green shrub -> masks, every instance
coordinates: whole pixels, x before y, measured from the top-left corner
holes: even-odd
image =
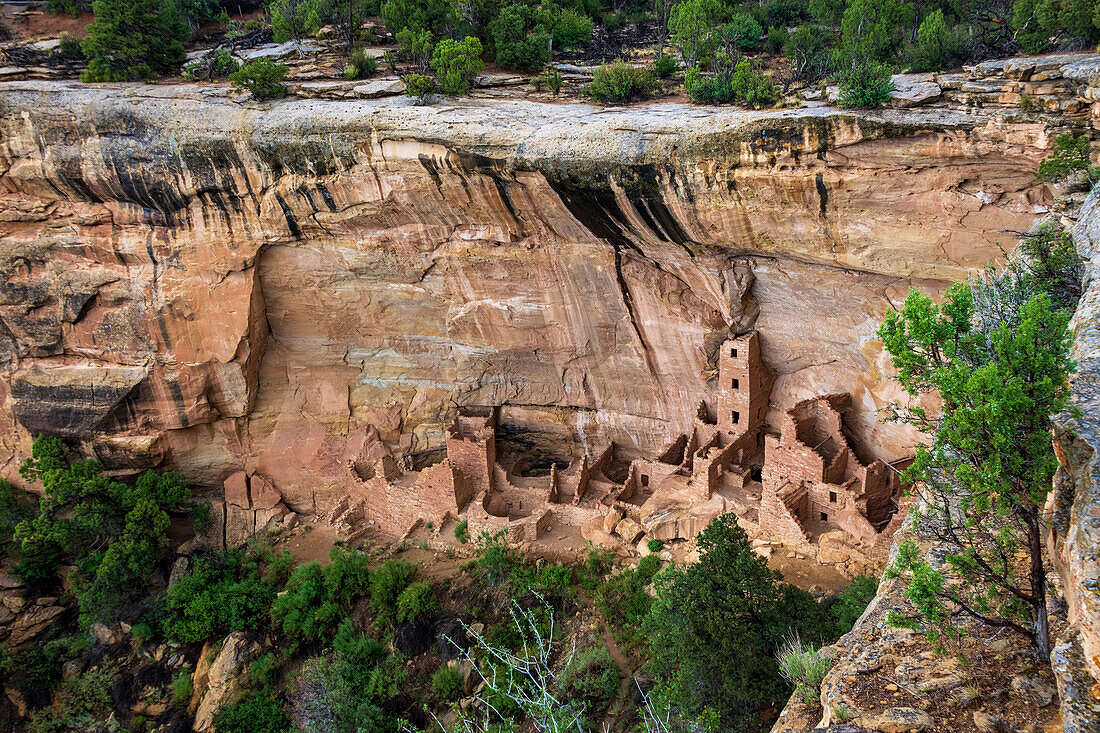
[[[679,70],[679,64],[675,59],[667,54],[663,54],[654,60],[653,65],[653,73],[660,78],[669,78]]]
[[[811,705],[817,701],[820,695],[820,686],[832,666],[832,660],[820,650],[806,644],[796,635],[788,637],[777,654],[780,671],[784,679],[795,689],[795,693],[804,704]]]
[[[283,83],[288,73],[288,66],[281,64],[276,64],[267,58],[260,58],[247,63],[230,75],[230,79],[236,88],[248,90],[258,100],[263,100],[283,97],[286,93],[286,89]]]
[[[468,519],[461,519],[456,525],[454,531],[454,536],[460,543],[465,544],[467,543],[469,538],[468,531]]]
[[[655,554],[651,554],[639,560],[636,570],[639,577],[643,583],[648,584],[661,568],[662,562],[659,556]]]
[[[848,587],[839,593],[830,610],[835,620],[837,634],[842,635],[851,630],[855,622],[862,614],[877,592],[878,584],[877,578],[862,574],[852,580]]]
[[[720,32],[723,43],[729,54],[737,51],[747,51],[756,49],[764,35],[764,30],[757,20],[747,13],[742,12],[734,14],[729,22],[720,28]]]
[[[672,41],[680,50],[682,56],[687,66],[694,66],[709,59],[717,48],[718,37],[715,31],[721,17],[725,13],[723,6],[716,0],[685,0],[673,6],[669,22]]]
[[[570,700],[578,704],[592,725],[599,721],[619,689],[619,669],[605,646],[601,644],[576,654],[570,661],[561,677],[561,684]]]
[[[664,542],[659,539],[652,539],[647,541],[647,548],[649,552],[654,554],[659,553],[664,550]]]
[[[417,582],[410,585],[403,590],[398,597],[396,616],[397,621],[411,623],[419,625],[426,625],[435,619],[441,611],[440,606],[427,582]]]
[[[199,643],[212,638],[221,638],[233,631],[261,631],[267,628],[270,608],[287,577],[292,557],[286,552],[279,557],[253,549],[246,552],[233,549],[220,556],[197,558],[193,570],[168,589],[163,605],[162,624],[165,635],[176,642]]]
[[[481,58],[482,50],[481,42],[475,37],[468,36],[460,42],[449,39],[442,39],[432,53],[431,65],[436,74],[438,82],[443,93],[460,95],[466,93],[473,81],[481,72],[483,65]]]
[[[768,29],[766,45],[767,51],[774,55],[783,53],[790,39],[790,33],[786,26],[773,26]]]
[[[33,443],[31,456],[19,469],[26,479],[42,483],[43,491],[37,515],[19,522],[14,533],[20,559],[15,570],[31,584],[53,585],[59,565],[67,555],[79,568],[71,574],[82,622],[111,621],[126,605],[139,601],[145,594],[145,583],[168,542],[169,511],[181,511],[193,508],[188,487],[180,474],[146,472],[131,486],[104,476],[102,465],[93,460],[69,464],[59,439],[41,436]]]
[[[97,0],[93,3],[94,21],[88,28],[88,35],[81,45],[90,63],[81,76],[82,81],[89,82],[125,81],[146,79],[178,70],[185,59],[184,44],[190,34],[173,0]]]
[[[548,69],[541,75],[536,77],[532,80],[537,90],[541,90],[543,85],[547,86],[556,97],[562,88],[565,80],[559,70],[553,69]]]
[[[409,74],[404,77],[404,82],[406,86],[405,95],[417,98],[417,104],[425,104],[428,98],[435,90],[435,82],[433,78],[429,76],[421,74]]]
[[[590,18],[567,7],[560,14],[553,26],[552,33],[553,42],[555,47],[564,50],[573,50],[582,49],[588,45],[591,40],[594,24]]]
[[[368,565],[369,560],[366,554],[336,546],[330,552],[330,564],[323,568],[315,561],[300,566],[288,579],[285,591],[277,597],[272,608],[272,618],[290,638],[296,641],[316,641],[327,635],[345,619],[356,600],[366,594],[371,581]]]
[[[433,676],[431,682],[432,695],[437,701],[446,703],[456,701],[463,693],[463,675],[455,666],[445,665],[438,670]]]
[[[705,104],[723,104],[733,102],[755,108],[765,107],[774,104],[778,98],[778,93],[770,79],[763,73],[755,69],[747,59],[742,59],[732,71],[720,71],[712,75],[705,76],[696,68],[689,69],[685,79],[685,87],[691,99],[695,102]]]
[[[664,698],[692,721],[716,713],[722,726],[736,727],[739,721],[754,719],[790,694],[781,677],[775,656],[785,635],[796,633],[807,639],[831,641],[831,630],[825,610],[806,592],[781,582],[781,576],[768,568],[766,560],[755,554],[745,533],[731,513],[714,519],[698,536],[700,562],[668,568],[655,577],[655,598],[642,630],[649,642],[652,670],[658,681],[657,699]]]
[[[228,77],[239,68],[239,64],[229,51],[222,50],[210,59],[200,60],[187,64],[183,70],[183,77],[195,81],[204,80],[208,81],[215,79]]]
[[[378,615],[378,622],[383,625],[391,625],[395,619],[398,611],[398,605],[401,594],[410,584],[417,571],[417,566],[407,561],[396,559],[389,559],[373,573],[371,588],[371,604]]]
[[[368,77],[374,75],[377,71],[378,62],[374,56],[367,53],[365,49],[357,48],[349,55],[349,61],[348,65],[345,69],[344,76],[350,79],[356,79]]]
[[[1100,167],[1091,163],[1092,150],[1090,141],[1085,135],[1075,136],[1070,131],[1057,136],[1051,153],[1041,161],[1038,170],[1038,177],[1044,180],[1058,182],[1077,176],[1082,177],[1090,184],[1100,180]]]
[[[885,64],[865,60],[857,62],[839,78],[839,104],[843,107],[876,107],[888,103],[890,94],[896,88],[892,80],[890,68]]]
[[[622,61],[601,65],[594,73],[589,89],[590,95],[598,101],[606,103],[621,103],[644,97],[651,93],[657,85],[653,76],[647,69],[637,69]]]
[[[250,691],[239,702],[219,709],[215,712],[213,720],[216,733],[283,733],[291,728],[291,720],[281,704],[268,692]]]
[[[537,12],[530,7],[520,4],[504,6],[493,25],[493,34],[496,51],[496,61],[499,66],[510,69],[534,69],[545,65],[549,60],[551,35],[542,23],[537,22]]]
[[[170,684],[170,691],[173,702],[178,707],[184,708],[188,706],[194,691],[192,676],[190,670],[185,670],[177,674]]]
[[[313,35],[320,28],[321,22],[319,0],[271,0],[268,5],[274,39],[277,43],[284,43],[291,40],[296,40]]]

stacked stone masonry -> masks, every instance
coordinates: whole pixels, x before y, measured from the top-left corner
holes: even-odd
[[[439,462],[417,472],[395,458],[373,429],[367,436],[360,461],[348,463],[348,493],[331,516],[339,522],[402,536],[423,522],[441,528],[448,519],[465,519],[472,533],[505,531],[513,543],[539,540],[553,523],[578,527],[587,540],[630,548],[650,539],[691,540],[713,517],[732,511],[753,539],[781,543],[820,559],[819,547],[828,547],[825,560],[861,568],[882,562],[902,504],[898,467],[876,459],[867,463],[854,452],[845,434],[843,416],[851,407],[849,395],[835,394],[806,399],[778,416],[779,434],[766,432],[772,376],[764,362],[759,333],[752,331],[724,341],[718,361],[718,387],[713,406],[703,403],[691,435],[678,435],[656,460],[642,458],[631,461],[621,482],[611,478],[618,457],[612,443],[560,470],[554,465],[546,476],[515,476],[496,461],[496,410],[484,409],[480,415],[460,414],[447,429],[446,454]]]

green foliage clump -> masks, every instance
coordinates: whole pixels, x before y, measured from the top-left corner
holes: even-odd
[[[393,624],[397,617],[399,600],[403,591],[409,586],[417,572],[417,565],[404,560],[389,559],[374,572],[371,585],[371,604],[377,614],[377,623],[384,626]]]
[[[639,645],[646,639],[641,629],[650,610],[653,600],[645,588],[649,586],[661,565],[661,560],[655,555],[650,555],[640,560],[636,569],[624,568],[612,575],[597,587],[594,596],[597,607],[608,624],[616,638],[628,645]]]
[[[406,622],[422,626],[430,623],[440,614],[441,608],[433,593],[429,584],[425,582],[417,582],[411,584],[402,591],[398,597],[397,602],[396,619],[400,622]]]
[[[564,78],[560,71],[550,68],[540,75],[532,79],[532,82],[536,87],[540,91],[543,85],[547,86],[557,97],[564,84]]]
[[[276,700],[270,692],[250,691],[239,702],[221,708],[215,712],[213,720],[215,729],[220,733],[284,733],[291,729],[291,720],[281,703]]]
[[[221,555],[197,558],[193,570],[169,588],[164,599],[161,624],[166,637],[185,643],[199,643],[211,638],[222,637],[234,631],[261,631],[267,628],[270,607],[286,580],[292,560],[288,552],[276,557],[271,551],[254,547],[246,551],[232,549]]]
[[[50,12],[68,14],[72,18],[77,18],[80,13],[92,10],[92,4],[90,0],[48,0],[47,7]]]
[[[360,42],[360,31],[367,18],[371,15],[378,14],[380,10],[379,0],[317,0],[317,11],[322,23],[331,24],[342,41],[346,52],[351,52]]]
[[[272,0],[268,6],[268,11],[270,15],[274,40],[279,43],[284,43],[291,40],[297,40],[314,34],[321,26],[321,20],[319,4],[318,0]]]
[[[461,697],[463,689],[463,675],[455,666],[443,665],[433,676],[431,682],[431,691],[435,700],[446,703],[452,702]]]
[[[89,63],[80,80],[86,82],[107,82],[140,80],[154,77],[178,70],[185,59],[184,42],[189,39],[189,31],[174,0],[95,0],[93,4],[94,21],[88,28],[88,35],[81,45]]]
[[[474,37],[468,36],[461,42],[443,38],[436,46],[432,54],[431,65],[436,74],[437,81],[443,93],[460,95],[466,93],[473,81],[481,71],[483,67],[481,56],[483,50],[480,40]]]
[[[349,58],[349,62],[344,72],[344,76],[349,79],[358,79],[368,77],[374,75],[377,71],[378,64],[377,60],[374,56],[369,54],[362,48],[357,48],[350,53]]]
[[[721,104],[734,102],[742,105],[758,108],[773,105],[778,99],[778,92],[769,77],[754,68],[747,59],[742,59],[733,70],[723,70],[711,75],[703,75],[697,68],[689,69],[685,79],[685,87],[694,102],[704,104]]]
[[[795,634],[786,640],[777,655],[780,671],[784,678],[795,690],[795,694],[804,704],[813,705],[819,698],[821,684],[832,666],[832,659],[819,649],[805,643]]]
[[[891,92],[896,88],[892,80],[891,69],[885,64],[866,60],[857,62],[839,77],[839,104],[843,107],[862,107],[867,108],[881,106],[889,101]]]
[[[572,570],[564,565],[546,564],[540,569],[524,555],[508,547],[506,530],[492,534],[484,531],[478,539],[478,559],[468,568],[490,585],[507,584],[514,599],[533,591],[545,597],[564,597],[570,595],[573,576]]]
[[[551,34],[554,47],[565,50],[575,50],[582,49],[588,45],[591,40],[594,25],[592,20],[585,15],[567,7],[554,20]]]
[[[238,89],[243,89],[252,93],[257,100],[280,98],[286,95],[286,89],[283,83],[288,73],[288,67],[283,64],[276,64],[266,57],[250,61],[231,74],[229,78]]]
[[[951,50],[951,44],[952,38],[942,9],[938,9],[924,18],[919,27],[917,36],[918,62],[919,67],[926,71],[939,71],[947,61]]]
[[[1069,311],[1075,309],[1082,294],[1082,265],[1070,233],[1062,231],[1055,222],[1045,222],[1034,230],[1020,236],[1018,247],[1021,257],[1016,264],[1017,270],[1032,291],[1047,293],[1056,309]]]
[[[1090,141],[1085,135],[1075,136],[1070,131],[1057,136],[1051,153],[1040,162],[1038,176],[1044,180],[1056,182],[1077,177],[1084,179],[1090,185],[1100,180],[1100,167],[1091,163],[1092,150]]]
[[[834,619],[837,636],[848,633],[865,610],[867,606],[877,593],[878,580],[871,576],[862,574],[854,578],[847,588],[840,592],[830,607],[830,611]]]
[[[653,73],[658,77],[663,79],[670,77],[678,71],[679,65],[675,59],[667,54],[662,54],[653,61]]]
[[[525,4],[508,5],[502,9],[493,26],[493,35],[495,44],[497,64],[503,68],[528,70],[538,68],[546,64],[550,58],[550,33],[542,22],[538,12]]]
[[[561,685],[569,700],[580,709],[593,728],[597,724],[618,692],[619,684],[619,670],[606,647],[602,644],[578,652],[569,662],[561,676]]]
[[[112,621],[120,610],[144,596],[144,586],[168,540],[169,511],[182,513],[193,509],[187,485],[180,474],[146,472],[131,486],[105,476],[101,464],[92,460],[68,464],[60,439],[40,435],[20,471],[26,479],[42,483],[43,491],[37,515],[17,523],[14,534],[20,560],[15,569],[29,584],[52,584],[63,558],[71,557],[79,567],[73,578],[82,622]]]
[[[185,669],[175,676],[169,686],[169,689],[173,703],[178,707],[186,707],[189,703],[194,691],[194,687],[191,672]]]
[[[465,544],[469,541],[468,526],[468,520],[462,518],[456,525],[454,531],[454,536],[460,543]]]
[[[400,722],[387,716],[382,708],[406,689],[407,675],[403,662],[397,657],[387,655],[379,642],[357,631],[351,619],[345,617],[333,638],[332,654],[307,660],[299,669],[294,684],[301,698],[310,700],[310,717],[316,729],[344,733],[371,731],[379,733],[398,733]]]
[[[420,74],[407,74],[403,80],[406,86],[404,94],[407,96],[416,98],[418,104],[424,104],[429,96],[434,93],[436,88],[435,81],[431,76]]]
[[[1039,53],[1047,49],[1053,39],[1060,37],[1081,40],[1093,45],[1100,41],[1100,15],[1093,0],[1016,0],[1013,5],[1012,24],[1017,39],[1025,53]]]
[[[723,45],[728,55],[732,57],[738,52],[749,51],[757,48],[765,33],[763,28],[751,14],[740,12],[733,15],[728,23],[722,26],[719,31]]]
[[[935,391],[944,404],[938,418],[920,407],[894,408],[894,417],[918,427],[931,441],[916,446],[916,458],[903,477],[918,486],[924,503],[913,513],[914,521],[948,547],[944,569],[933,567],[913,542],[903,544],[886,575],[907,580],[906,594],[917,611],[909,616],[893,615],[891,622],[925,630],[930,639],[953,641],[961,637],[955,609],[973,619],[1022,633],[1045,656],[1049,649],[1042,511],[1058,464],[1050,441],[1051,416],[1067,408],[1069,396],[1068,378],[1075,366],[1069,355],[1068,310],[1053,307],[1050,294],[1015,267],[974,282],[952,284],[942,306],[913,290],[901,310],[888,316],[879,331],[902,385],[912,396]]]
[[[717,47],[718,41],[714,30],[724,11],[718,0],[684,0],[672,7],[669,25],[673,43],[678,47],[687,66],[695,66],[710,57]]]
[[[622,103],[648,96],[657,86],[656,80],[648,69],[635,68],[622,60],[601,66],[594,72],[593,79],[589,87],[589,93],[595,100],[606,103]]]
[[[239,68],[239,64],[229,51],[223,50],[208,59],[200,60],[187,64],[183,70],[183,76],[189,80],[196,81],[208,81],[227,77]]]
[[[799,27],[787,37],[783,51],[790,63],[790,67],[793,77],[797,79],[818,79],[826,75],[833,67],[834,59],[828,48],[826,33],[820,26],[806,24]]]
[[[845,57],[862,63],[885,62],[896,57],[904,44],[912,26],[914,10],[913,4],[904,0],[849,0],[840,22],[840,39],[841,51]]]
[[[362,553],[335,545],[330,552],[330,563],[323,567],[315,561],[299,566],[287,581],[285,591],[277,597],[271,610],[272,620],[293,640],[300,642],[316,641],[325,637],[344,620],[356,600],[365,595],[371,585],[371,576],[368,566],[368,557]]]
[[[753,552],[747,536],[731,513],[714,519],[699,536],[700,561],[689,566],[673,566],[656,576],[656,598],[644,626],[650,640],[651,668],[658,681],[655,698],[681,711],[687,723],[718,715],[720,726],[734,728],[745,724],[789,693],[781,677],[775,655],[785,638],[793,633],[825,642],[828,626],[826,613],[808,593],[781,582],[781,576],[768,568],[765,560]]]

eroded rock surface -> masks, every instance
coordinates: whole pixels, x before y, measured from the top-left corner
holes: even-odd
[[[876,407],[899,396],[883,376],[886,362],[874,328],[912,287],[931,291],[998,256],[1003,228],[1025,229],[1051,198],[1032,172],[1049,144],[1048,127],[1036,119],[938,109],[860,113],[813,109],[754,112],[664,104],[625,110],[490,100],[420,108],[404,100],[350,101],[302,100],[250,105],[199,87],[82,86],[76,83],[17,82],[0,85],[0,269],[6,282],[0,309],[0,447],[10,476],[36,430],[67,434],[114,469],[169,466],[214,489],[236,470],[263,473],[294,511],[327,510],[346,489],[346,462],[355,456],[370,425],[399,452],[438,448],[456,405],[500,405],[505,436],[564,460],[612,440],[627,457],[653,451],[688,428],[714,374],[715,348],[730,334],[759,329],[765,360],[776,374],[772,418],[802,398],[835,391],[853,394],[852,438],[879,458],[898,458],[912,437],[877,420]]]

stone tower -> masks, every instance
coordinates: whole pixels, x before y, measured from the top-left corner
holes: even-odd
[[[726,340],[722,346],[718,362],[719,384],[717,403],[718,421],[719,428],[736,439],[748,433],[755,433],[761,430],[768,408],[772,383],[772,375],[762,361],[759,337],[755,330],[747,334]]]

